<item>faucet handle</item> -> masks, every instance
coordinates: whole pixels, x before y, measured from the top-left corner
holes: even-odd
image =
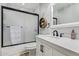
[[[63,34],[65,33],[60,33],[60,37],[63,37]]]
[[[56,36],[59,36],[57,33]]]

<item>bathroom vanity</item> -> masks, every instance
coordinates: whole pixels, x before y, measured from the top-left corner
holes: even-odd
[[[79,56],[79,40],[72,40],[68,38],[62,37],[63,38],[57,37],[53,37],[49,35],[38,35],[37,37],[36,35],[36,40],[37,44],[36,49],[36,55],[39,56]]]

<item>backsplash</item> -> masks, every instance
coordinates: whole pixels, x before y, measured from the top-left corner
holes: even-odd
[[[53,31],[56,30],[57,30],[59,35],[61,34],[59,33],[64,33],[63,36],[64,37],[71,38],[71,33],[73,29],[74,29],[74,30],[76,34],[76,39],[79,39],[79,27],[68,27],[66,28],[62,28],[52,29],[52,33],[53,35]]]

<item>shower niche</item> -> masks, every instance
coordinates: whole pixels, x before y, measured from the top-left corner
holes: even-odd
[[[35,42],[36,41],[35,38],[36,35],[39,34],[39,15],[37,14],[24,11],[12,8],[11,7],[1,6],[1,36],[2,34],[1,39],[2,39],[1,42],[1,46],[4,47],[13,46],[17,45],[24,44],[32,42]]]

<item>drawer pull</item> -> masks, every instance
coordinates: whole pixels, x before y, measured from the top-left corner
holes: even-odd
[[[40,50],[43,54],[44,50],[43,51],[44,47],[43,45],[40,45]]]

